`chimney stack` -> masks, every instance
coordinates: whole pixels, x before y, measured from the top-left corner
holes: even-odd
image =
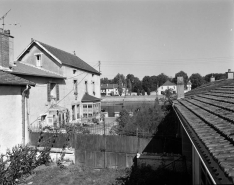
[[[0,28],[0,68],[2,69],[9,70],[10,65],[12,65],[14,61],[14,45],[13,41],[14,37],[10,35],[10,30],[4,30]]]
[[[184,82],[183,77],[177,77],[177,99],[184,98]]]
[[[228,79],[234,79],[233,72],[231,72],[231,69],[228,69],[227,75]]]

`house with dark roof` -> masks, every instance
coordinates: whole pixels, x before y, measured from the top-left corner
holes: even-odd
[[[173,108],[179,121],[180,131],[180,136],[182,139],[182,152],[185,157],[186,155],[187,164],[189,164],[191,173],[193,177],[193,184],[234,184],[234,107],[234,82],[233,75],[229,75],[230,79],[219,80],[208,83],[192,90],[179,97],[185,97],[173,101]]]
[[[160,86],[157,90],[158,95],[164,94],[163,93],[164,91],[168,89],[172,89],[173,93],[176,93],[177,91],[177,89],[176,84],[173,83],[168,80],[164,83],[164,84]]]
[[[65,120],[67,120],[66,116],[69,115],[69,122],[81,122],[83,118],[88,119],[86,118],[100,117],[100,109],[101,105],[100,96],[100,74],[98,71],[75,55],[33,39],[32,38],[31,42],[18,57],[17,60],[12,67],[12,73],[36,83],[35,87],[31,92],[32,96],[30,96],[30,105],[32,108],[30,114],[30,122],[38,126],[41,122],[56,126]],[[55,104],[67,109],[71,114],[63,113],[56,115],[57,114],[50,115],[49,108]]]
[[[119,96],[118,84],[101,84],[101,95],[104,96]],[[130,95],[128,93],[128,91],[123,85],[122,90],[122,96],[125,96],[125,92],[126,90],[126,95]]]

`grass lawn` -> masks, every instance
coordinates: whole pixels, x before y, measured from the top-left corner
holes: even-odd
[[[125,170],[105,169],[101,170],[97,170],[86,168],[81,168],[75,165],[71,165],[65,168],[61,169],[55,165],[51,164],[53,165],[47,166],[43,165],[35,169],[33,174],[27,177],[22,178],[20,181],[20,185],[32,184],[33,185],[65,185],[108,185],[115,184],[116,178],[122,176],[125,174]]]

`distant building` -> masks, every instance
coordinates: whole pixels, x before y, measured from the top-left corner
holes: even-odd
[[[101,95],[104,96],[119,96],[118,85],[119,84],[101,84]],[[122,91],[123,89],[122,96],[126,96],[125,95],[126,88],[124,87],[123,86]]]
[[[176,93],[177,92],[177,88],[176,84],[173,83],[168,80],[164,83],[164,84],[157,89],[158,95],[164,94],[163,93],[164,91],[168,89],[172,89],[173,93]]]

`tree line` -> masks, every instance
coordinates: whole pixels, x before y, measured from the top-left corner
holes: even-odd
[[[184,85],[186,90],[188,81],[190,81],[192,85],[192,89],[193,89],[209,82],[210,82],[210,78],[213,76],[216,80],[226,79],[228,74],[224,73],[211,73],[204,76],[202,76],[198,73],[193,73],[189,78],[188,75],[183,71],[181,71],[177,73],[176,72],[175,77],[170,77],[163,73],[160,74],[156,76],[155,75],[151,76],[146,76],[141,80],[137,77],[136,77],[132,74],[128,74],[126,77],[122,74],[118,74],[112,79],[105,78],[101,78],[101,84],[119,84],[119,88],[120,92],[122,88],[123,87],[127,88],[130,93],[133,92],[139,93],[140,92],[144,94],[145,92],[149,93],[157,90],[157,87],[159,87],[165,83],[168,80],[176,84],[177,78],[177,77],[182,76],[184,79]]]

